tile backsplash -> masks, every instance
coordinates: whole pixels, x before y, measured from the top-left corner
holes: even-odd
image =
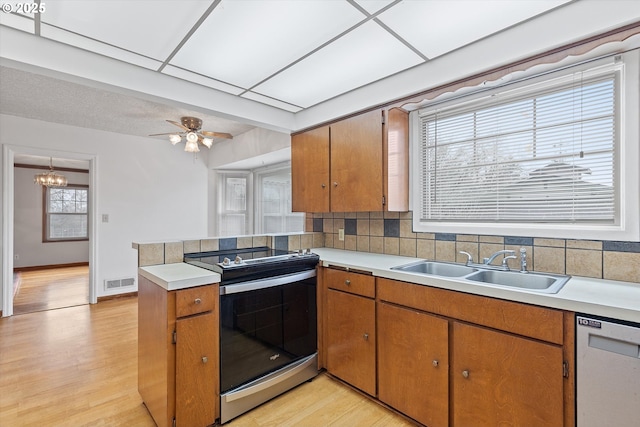
[[[640,242],[603,241],[479,235],[444,233],[416,233],[412,231],[412,213],[383,212],[362,212],[358,213],[340,213],[306,214],[305,233],[227,237],[153,243],[134,243],[134,248],[138,250],[138,266],[182,262],[185,253],[189,253],[266,246],[276,249],[293,250],[322,247],[413,257],[442,261],[466,262],[466,257],[458,252],[464,251],[470,254],[476,262],[500,250],[509,249],[518,252],[523,246],[527,253],[527,270],[640,283]],[[511,269],[519,269],[519,259],[509,260]],[[338,229],[344,229],[344,241],[338,238]]]
[[[527,268],[534,271],[582,276],[640,283],[640,242],[628,242],[558,239],[526,237],[495,236],[440,233],[413,233],[412,228],[412,213],[383,212],[363,212],[361,213],[339,213],[307,214],[306,231],[320,232],[324,233],[324,247],[415,257],[443,261],[465,262],[467,257],[458,253],[462,251],[470,253],[475,261],[481,260],[499,250],[508,249],[518,252],[522,246],[527,250]],[[519,269],[519,259],[509,261],[510,268]],[[344,229],[344,241],[338,239],[338,229]]]

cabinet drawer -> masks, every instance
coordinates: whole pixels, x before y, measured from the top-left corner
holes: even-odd
[[[325,278],[327,282],[328,288],[339,290],[371,298],[375,298],[375,279],[373,276],[341,270],[327,269],[325,273]]]
[[[200,286],[198,287],[180,290],[176,292],[176,317],[182,317],[214,310],[216,294],[213,286]]]

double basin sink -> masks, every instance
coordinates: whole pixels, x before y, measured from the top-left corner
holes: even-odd
[[[470,266],[452,263],[433,261],[421,261],[394,267],[390,269],[411,273],[461,279],[471,281],[477,284],[545,293],[557,293],[571,277],[569,276],[540,273],[510,271],[492,269],[492,266]]]

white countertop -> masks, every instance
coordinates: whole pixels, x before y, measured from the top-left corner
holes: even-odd
[[[169,291],[216,283],[220,282],[221,278],[219,274],[208,270],[184,263],[174,263],[170,264],[165,264],[142,267],[138,268],[139,274]]]
[[[431,276],[394,270],[390,268],[420,260],[416,258],[325,248],[314,248],[313,252],[319,254],[322,266],[339,266],[369,272],[375,276],[469,293],[570,311],[607,317],[640,323],[640,284],[636,283],[579,277],[573,276],[557,294],[545,294],[532,291],[494,287],[460,279]]]

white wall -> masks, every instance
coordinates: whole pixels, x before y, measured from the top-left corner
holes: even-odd
[[[16,261],[14,257],[14,267],[25,267],[88,262],[89,258],[89,245],[88,241],[70,242],[42,242],[43,230],[43,187],[34,183],[34,174],[43,172],[43,170],[19,167],[14,169],[14,246],[13,253],[19,257]],[[89,184],[88,173],[64,172],[70,184]]]
[[[96,159],[96,185],[93,189],[98,211],[91,215],[97,230],[96,277],[96,293],[98,297],[112,293],[104,292],[104,280],[137,276],[137,251],[132,248],[132,242],[161,241],[176,239],[202,238],[207,236],[207,151],[202,151],[197,158],[177,146],[156,138],[138,137],[56,124],[6,115],[0,115],[0,143],[17,147],[16,152],[22,147],[60,152],[92,154]],[[109,214],[109,223],[99,222],[102,214]],[[137,290],[128,288],[124,292]]]

